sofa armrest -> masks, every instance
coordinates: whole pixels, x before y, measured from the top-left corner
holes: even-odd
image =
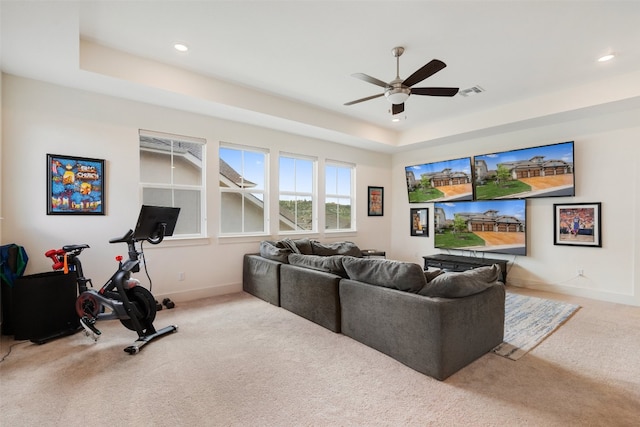
[[[389,356],[414,369],[441,381],[489,351],[502,342],[504,331],[505,301],[505,290],[502,284],[497,283],[481,293],[462,298],[433,298],[345,279],[340,282],[340,299],[342,311],[342,333]]]
[[[283,263],[264,258],[258,254],[245,254],[243,262],[243,290],[276,306],[280,306],[280,268]]]
[[[341,332],[341,315],[339,295],[339,284],[341,277],[335,274],[289,264],[284,264],[281,269],[281,278],[280,299],[281,307],[322,326],[334,332]]]

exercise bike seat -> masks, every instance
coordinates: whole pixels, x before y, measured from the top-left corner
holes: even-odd
[[[86,248],[90,248],[91,247],[87,244],[81,244],[77,245],[66,245],[62,247],[63,251],[68,252],[80,251]]]

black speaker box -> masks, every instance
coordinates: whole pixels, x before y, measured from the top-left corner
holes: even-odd
[[[75,303],[77,296],[76,272],[65,273],[60,271],[23,276],[17,279],[13,287],[12,322],[15,340],[31,340],[37,342],[45,342],[50,338],[67,335],[78,330],[80,326],[78,317],[75,310]]]

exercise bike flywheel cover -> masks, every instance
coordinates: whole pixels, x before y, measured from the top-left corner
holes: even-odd
[[[75,304],[76,312],[80,318],[87,316],[91,319],[97,319],[100,312],[101,305],[99,301],[95,297],[95,296],[88,292],[82,292],[78,297]]]

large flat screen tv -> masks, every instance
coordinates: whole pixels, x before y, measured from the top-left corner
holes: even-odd
[[[442,201],[449,200],[473,200],[473,194],[471,160],[470,156],[465,158],[428,163],[405,167],[408,195],[410,203],[416,203]]]
[[[434,202],[434,217],[435,247],[440,249],[499,253],[526,256],[526,200],[522,199],[508,200],[445,202]]]
[[[474,192],[476,200],[552,197],[575,196],[574,161],[574,143],[571,141],[562,143],[487,154],[474,157]]]

